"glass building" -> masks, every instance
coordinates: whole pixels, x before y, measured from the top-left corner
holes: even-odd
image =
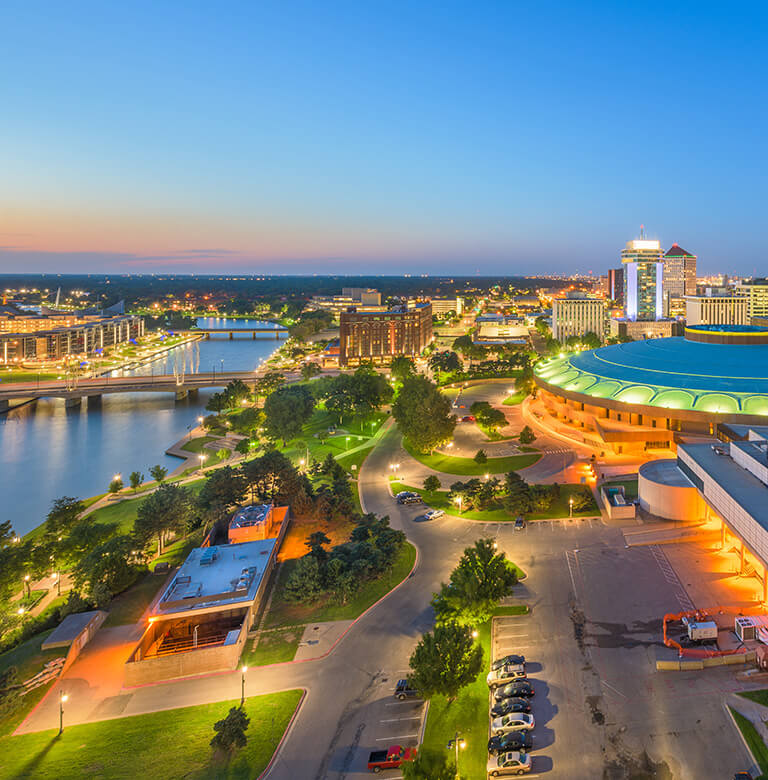
[[[626,242],[626,248],[620,253],[624,271],[624,306],[627,319],[634,320],[655,320],[663,318],[663,274],[664,264],[660,241],[641,238]]]

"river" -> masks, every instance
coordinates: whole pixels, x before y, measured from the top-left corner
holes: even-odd
[[[115,473],[121,473],[126,485],[130,471],[139,470],[149,479],[148,468],[160,462],[172,471],[181,461],[164,454],[165,449],[184,435],[204,410],[205,404],[216,387],[181,402],[168,393],[139,393],[104,395],[100,406],[85,403],[79,408],[65,409],[63,399],[43,399],[0,416],[0,521],[10,520],[16,532],[22,535],[43,522],[53,500],[62,495],[85,497],[104,492]],[[164,374],[182,370],[187,373],[226,370],[252,370],[269,357],[283,341],[263,334],[254,339],[244,334],[231,340],[225,335],[213,335],[211,339],[188,343],[171,350],[152,363],[119,374]],[[199,327],[244,328],[272,325],[255,321],[205,318],[198,320]]]

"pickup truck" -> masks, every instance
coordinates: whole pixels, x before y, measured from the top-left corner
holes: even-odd
[[[421,698],[420,692],[410,686],[407,679],[400,679],[397,684],[394,693],[395,698],[401,701],[410,698]]]
[[[378,773],[385,769],[392,769],[399,768],[403,763],[415,760],[416,756],[416,748],[406,748],[399,745],[391,746],[386,750],[377,750],[370,753],[367,766],[368,770],[373,772]]]

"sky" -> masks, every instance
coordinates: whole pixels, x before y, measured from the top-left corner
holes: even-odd
[[[668,248],[674,241],[698,255],[700,272],[765,273],[764,222],[767,163],[768,6],[759,3],[661,2],[383,1],[117,2],[6,0],[0,6],[0,273],[32,272],[459,273],[473,274],[600,273],[618,264],[620,250],[641,228]]]

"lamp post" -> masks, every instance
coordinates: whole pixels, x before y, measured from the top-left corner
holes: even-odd
[[[206,459],[206,457],[203,453],[199,455],[200,467],[200,471],[202,471],[203,465]]]
[[[460,735],[458,731],[455,734],[455,738],[449,741],[447,746],[449,750],[452,746],[455,750],[455,756],[456,780],[460,780],[459,767],[459,749],[466,749],[466,741]]]
[[[573,516],[573,499],[572,495],[569,499],[569,517],[572,518]]]
[[[64,710],[63,705],[68,699],[68,695],[63,693],[60,696],[60,722],[59,733],[58,731],[59,737],[63,732],[63,712]]]
[[[24,576],[24,583],[26,591],[26,593],[28,600],[31,596],[30,581],[30,575],[28,574]]]
[[[459,514],[461,514],[462,508],[462,496],[460,495],[456,497],[455,501],[458,506],[459,512]]]
[[[349,442],[350,438],[348,435],[346,438],[346,444],[345,449],[348,449],[349,447]]]
[[[245,691],[245,676],[248,668],[247,665],[243,665],[241,670],[242,674],[241,679],[241,701],[240,705],[241,709],[244,705]]]
[[[60,596],[61,594],[61,577],[60,573],[57,572],[53,574],[57,585],[57,595]]]

